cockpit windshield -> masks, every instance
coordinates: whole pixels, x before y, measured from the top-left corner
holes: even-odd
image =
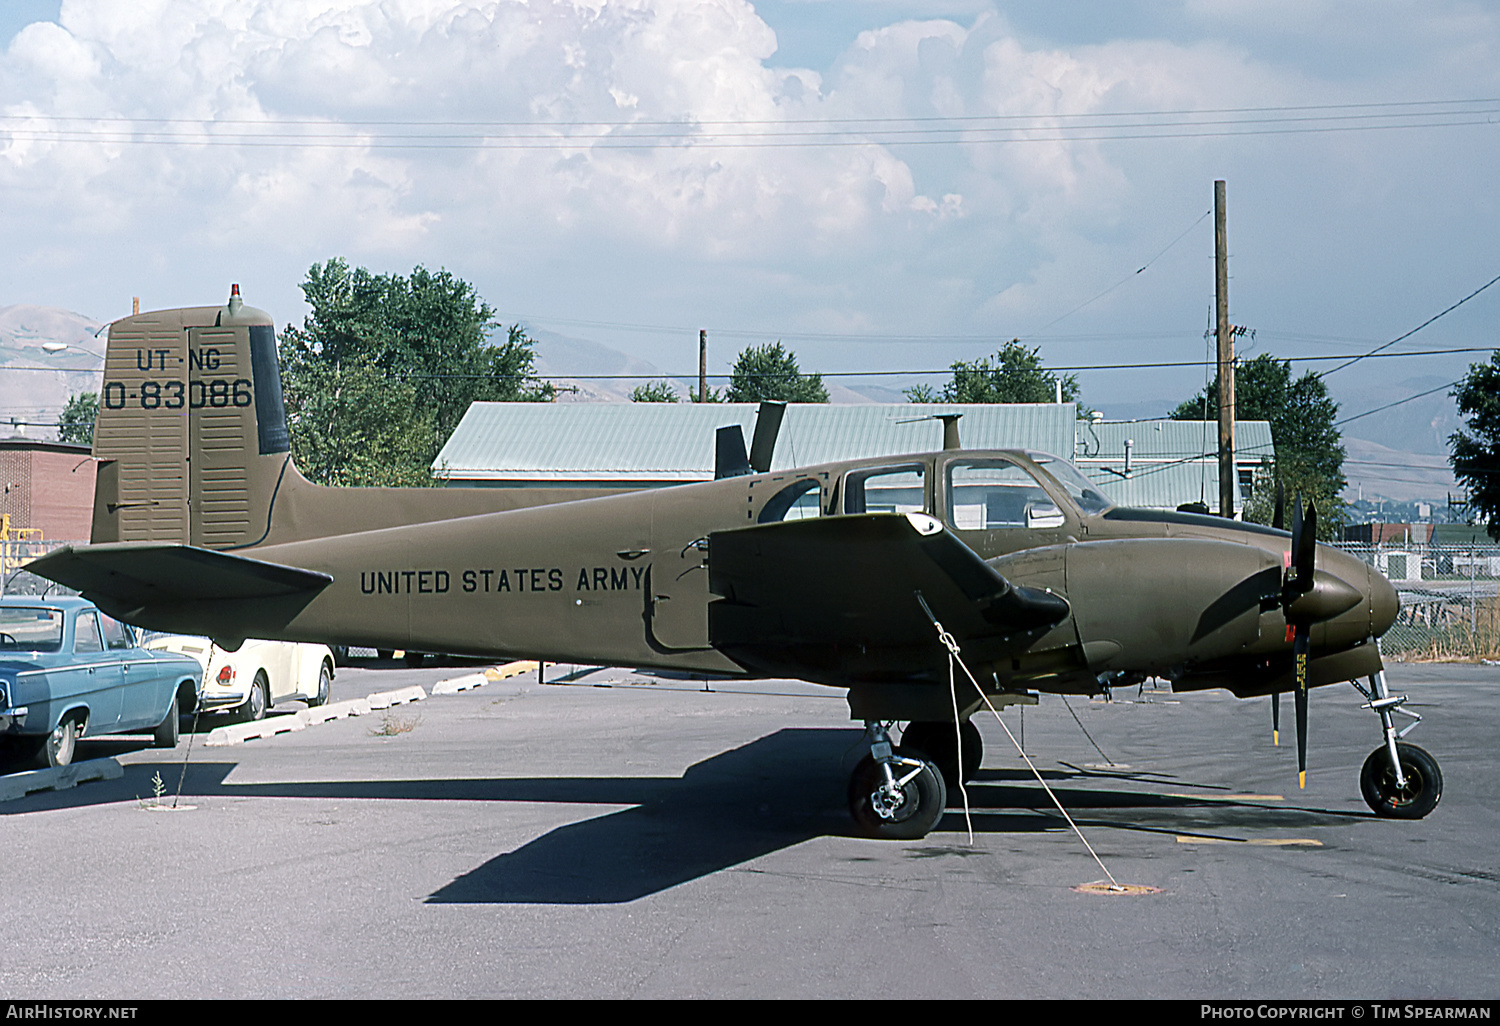
[[[1071,463],[1051,454],[1028,450],[1027,455],[1045,470],[1063,486],[1082,512],[1089,514],[1102,512],[1117,505],[1101,491],[1098,485],[1088,479]]]

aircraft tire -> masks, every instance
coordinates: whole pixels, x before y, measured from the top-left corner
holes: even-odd
[[[851,776],[849,788],[849,804],[851,815],[862,833],[873,838],[891,840],[915,840],[926,836],[937,824],[946,809],[947,791],[941,774],[933,763],[924,759],[923,770],[903,788],[904,803],[892,819],[882,819],[871,805],[871,795],[883,781],[883,772],[872,756],[866,755],[857,764]]]
[[[1397,789],[1387,747],[1382,746],[1373,751],[1364,763],[1360,779],[1362,795],[1372,810],[1381,817],[1403,819],[1422,819],[1435,808],[1442,795],[1442,777],[1437,761],[1423,749],[1414,745],[1397,743],[1397,753],[1408,786]]]
[[[900,749],[902,753],[927,759],[937,765],[942,774],[947,789],[950,793],[959,787],[958,756],[952,724],[932,721],[914,721],[902,732]],[[964,720],[961,729],[963,764],[962,783],[976,778],[983,756],[983,743],[978,728],[969,720]]]

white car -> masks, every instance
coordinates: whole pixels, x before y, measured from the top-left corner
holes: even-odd
[[[314,707],[327,703],[336,661],[326,645],[250,639],[231,652],[202,637],[158,633],[147,640],[145,648],[179,653],[195,658],[204,669],[197,711],[208,713],[236,710],[243,719],[259,721],[276,702],[299,699]]]

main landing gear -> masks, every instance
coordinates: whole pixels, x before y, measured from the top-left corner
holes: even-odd
[[[1350,683],[1367,698],[1367,706],[1378,714],[1381,720],[1385,744],[1370,754],[1363,766],[1360,779],[1362,796],[1373,811],[1381,817],[1405,819],[1422,819],[1436,807],[1442,795],[1442,777],[1437,761],[1423,748],[1399,742],[1422,719],[1419,715],[1401,708],[1408,698],[1390,695],[1382,670],[1369,678],[1370,686],[1368,691],[1355,680]],[[1396,711],[1414,720],[1399,732],[1394,729],[1392,715]]]
[[[849,804],[852,817],[863,832],[872,837],[895,840],[913,840],[922,838],[935,827],[947,805],[947,789],[940,768],[922,752],[892,745],[885,724],[879,721],[866,721],[866,730],[871,750],[855,767],[849,783]]]
[[[948,794],[960,787],[960,754],[963,782],[975,777],[983,757],[983,744],[978,728],[965,719],[956,734],[953,723],[912,721],[902,733],[900,746],[893,746],[884,723],[872,720],[865,723],[871,752],[859,761],[850,779],[849,794],[850,813],[864,834],[879,838],[908,840],[922,838],[935,827],[946,807]]]

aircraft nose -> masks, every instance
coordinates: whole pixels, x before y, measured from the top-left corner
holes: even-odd
[[[1377,637],[1383,635],[1393,624],[1399,610],[1399,598],[1396,590],[1390,581],[1374,567],[1369,567],[1371,620],[1372,634]]]

